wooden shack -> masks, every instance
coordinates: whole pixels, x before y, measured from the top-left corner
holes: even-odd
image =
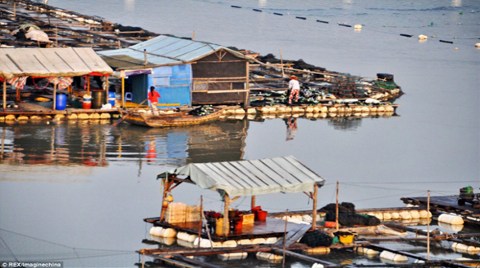
[[[124,49],[101,51],[100,56],[117,72],[117,76],[122,79],[122,95],[133,102],[140,103],[146,99],[148,90],[152,85],[162,96],[159,102],[159,106],[169,106],[213,104],[248,104],[249,88],[249,58],[241,53],[216,44],[169,36],[163,35]]]

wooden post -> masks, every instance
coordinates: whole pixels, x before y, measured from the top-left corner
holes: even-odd
[[[203,195],[201,195],[200,200],[200,220],[198,232],[198,238],[201,238],[202,231],[203,215],[202,216],[203,208]],[[200,248],[201,239],[198,239],[198,243],[197,247]],[[208,229],[207,232],[208,234]]]
[[[256,197],[257,196],[253,195],[251,197],[251,207],[252,211],[253,209],[256,205]]]
[[[121,72],[121,96],[122,108],[125,108],[125,95],[124,97],[125,93],[125,72],[123,69]]]
[[[230,228],[229,223],[229,215],[230,198],[228,194],[226,193],[225,192],[224,199],[224,207],[223,228],[223,232],[225,236],[228,236]]]
[[[168,206],[165,206],[166,200],[165,200],[168,193],[170,187],[170,183],[168,179],[168,175],[167,173],[167,178],[165,178],[164,183],[162,198],[162,205],[161,210],[160,217],[159,221],[161,222],[164,221],[166,210]]]
[[[281,66],[282,78],[284,77],[284,71],[283,60],[282,51],[280,48],[280,59],[281,63],[280,61]]]
[[[6,98],[7,100],[6,96],[7,92],[6,93],[7,85],[6,78],[4,78],[3,85],[3,109],[5,112],[6,108]]]
[[[86,76],[87,82],[86,80],[87,84],[87,93],[90,93],[90,76],[88,75]]]
[[[285,262],[286,256],[285,258],[286,250],[286,240],[287,228],[288,218],[289,217],[285,216],[284,224],[284,228],[283,245],[282,244],[283,253],[282,258],[283,256],[282,263],[282,267],[285,267]],[[286,211],[286,214],[288,214],[288,208]]]
[[[59,28],[55,27],[55,47],[58,47],[58,29]]]
[[[109,102],[108,100],[109,96],[108,98],[109,92],[109,84],[108,75],[104,76],[105,80],[106,78],[105,85],[105,103],[103,104],[108,104]],[[113,106],[112,108],[114,108]]]
[[[53,99],[53,110],[56,110],[56,96],[57,84],[54,84]]]
[[[339,218],[339,202],[338,198],[339,192],[339,183],[337,180],[336,185],[336,211],[335,209],[336,217],[336,231],[340,230],[339,229],[338,216]]]
[[[250,62],[246,61],[246,84],[244,89],[246,90],[244,102],[244,109],[247,109],[249,105],[249,97],[250,93],[249,80],[249,63]]]
[[[427,226],[427,257],[426,255],[427,260],[429,260],[430,254],[430,223],[428,223]],[[430,190],[428,190],[427,193],[427,213],[431,212],[430,211]]]
[[[316,230],[316,226],[317,210],[317,202],[318,188],[318,184],[316,183],[314,183],[313,195],[312,197],[313,201],[312,214],[312,225],[311,230]]]
[[[143,52],[144,56],[144,65],[147,65],[148,62],[147,57],[147,51],[145,48]]]

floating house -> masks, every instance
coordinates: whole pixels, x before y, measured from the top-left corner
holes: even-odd
[[[162,95],[158,105],[165,106],[172,106],[214,104],[242,104],[247,105],[249,93],[249,65],[248,58],[243,54],[225,47],[211,43],[197,41],[164,35],[149,40],[123,49],[100,51],[99,55],[115,70],[117,75],[122,81],[122,104],[125,105],[125,101],[140,103],[144,102],[147,98],[148,89],[152,86]]]
[[[57,90],[66,89],[71,90],[71,85],[73,81],[73,77],[80,76],[103,76],[107,77],[114,72],[95,52],[92,48],[0,48],[0,80],[3,84],[3,111],[6,111],[7,99],[7,84],[16,89],[16,101],[20,101],[21,91],[23,89],[28,78],[36,79],[41,78],[47,78],[49,82],[53,84],[53,100],[52,109],[55,110],[57,105]],[[66,100],[64,95],[62,100]]]

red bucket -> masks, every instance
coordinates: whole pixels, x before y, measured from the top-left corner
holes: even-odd
[[[261,211],[257,211],[257,217],[258,221],[266,221],[266,220],[268,213],[267,211],[259,210]]]
[[[91,104],[93,104],[89,101],[83,101],[82,106],[83,109],[89,109],[91,108]]]

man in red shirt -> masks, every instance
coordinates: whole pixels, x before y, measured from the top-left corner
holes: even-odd
[[[158,101],[161,96],[160,95],[157,91],[156,91],[154,86],[152,86],[150,87],[150,91],[148,94],[148,99],[150,102],[150,106],[152,110],[152,114],[159,114],[157,104],[158,106]]]

